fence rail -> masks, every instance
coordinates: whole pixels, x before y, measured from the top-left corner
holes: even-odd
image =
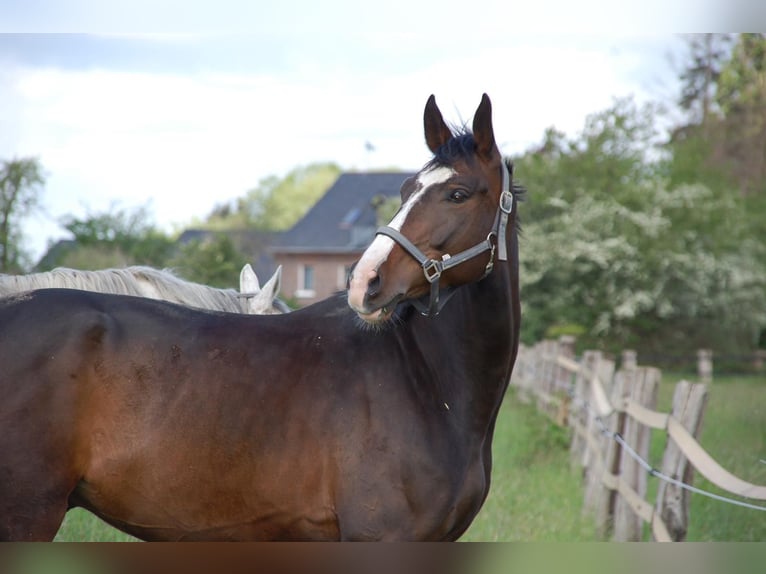
[[[751,484],[730,473],[711,457],[696,440],[700,429],[708,394],[706,384],[681,381],[675,387],[671,413],[656,411],[661,372],[656,368],[636,365],[627,353],[620,369],[599,351],[586,351],[579,361],[575,359],[573,340],[563,337],[558,341],[543,341],[532,347],[521,346],[511,382],[522,400],[532,401],[557,424],[570,426],[573,431],[570,451],[572,463],[584,469],[584,507],[595,515],[600,534],[621,541],[642,540],[643,523],[649,523],[653,539],[659,541],[679,541],[684,539],[688,526],[689,493],[692,488],[694,470],[725,491],[741,497],[766,501],[766,486]],[[660,469],[653,468],[648,462],[652,429],[666,432],[667,440]],[[647,501],[647,481],[649,474],[662,479],[654,503]],[[742,504],[760,510],[766,510],[766,506]]]

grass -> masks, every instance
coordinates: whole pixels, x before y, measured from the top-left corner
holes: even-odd
[[[709,388],[708,402],[698,442],[725,469],[742,479],[758,485],[766,485],[766,375],[727,376],[715,376]],[[766,512],[739,507],[696,494],[691,494],[688,541],[766,541]],[[670,412],[673,390],[676,382],[683,378],[694,381],[694,377],[673,373],[663,375],[658,402],[658,410]],[[693,486],[710,492],[766,507],[766,502],[739,498],[716,487],[699,474],[695,474]],[[653,432],[651,448],[651,461],[654,466],[659,467],[666,440],[664,433]],[[650,495],[656,493],[656,479],[650,479]]]
[[[570,469],[568,448],[569,436],[567,431],[554,425],[531,405],[521,404],[510,390],[498,418],[493,446],[493,470],[491,491],[481,512],[461,540],[475,541],[579,542],[596,540],[595,524],[582,512],[583,492],[580,477]]]
[[[83,541],[106,542],[118,542],[135,541],[136,539],[110,526],[91,513],[79,508],[68,512],[60,529],[54,541],[61,542],[76,542]]]
[[[581,477],[570,467],[568,448],[569,436],[567,431],[555,426],[532,406],[520,403],[510,391],[498,418],[493,447],[494,459],[491,491],[481,512],[462,539],[466,541],[589,542],[598,541],[594,522],[582,512],[583,492]],[[726,469],[743,479],[756,484],[766,484],[766,429],[766,377],[742,376],[717,377],[712,385],[700,439],[702,446]],[[688,541],[766,541],[766,513],[738,507],[695,494],[691,498]],[[74,510],[69,513],[56,539],[62,541],[126,541],[132,538],[110,527],[86,511]],[[658,409],[667,412],[670,408],[674,384],[683,376],[675,374],[664,374],[660,389]],[[652,440],[651,462],[659,467],[666,434],[654,431]],[[725,494],[696,474],[694,486],[721,494]],[[653,500],[657,479],[649,478],[649,500]]]

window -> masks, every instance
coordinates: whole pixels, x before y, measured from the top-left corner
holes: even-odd
[[[298,270],[298,284],[295,296],[299,298],[310,298],[315,297],[316,293],[315,288],[315,278],[314,267],[311,265],[299,265]]]
[[[354,223],[358,220],[362,210],[358,207],[353,207],[348,211],[339,224],[340,229],[350,229]]]

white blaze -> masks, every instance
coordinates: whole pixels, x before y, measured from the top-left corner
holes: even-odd
[[[394,240],[387,236],[377,235],[371,244],[363,254],[354,271],[349,290],[349,302],[357,308],[361,308],[369,282],[375,275],[379,267],[389,255],[395,244]],[[422,198],[431,186],[445,182],[455,174],[453,169],[446,167],[438,167],[421,173],[417,176],[415,192],[408,198],[388,225],[399,232],[412,209]]]

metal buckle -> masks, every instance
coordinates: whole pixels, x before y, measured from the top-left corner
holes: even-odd
[[[504,190],[501,194],[500,198],[499,207],[502,212],[506,214],[510,214],[513,207],[513,203],[514,199],[512,193]]]
[[[491,273],[494,267],[494,260],[496,245],[492,240],[493,238],[497,239],[494,230],[487,235],[486,241],[490,247],[490,255],[489,260],[485,268],[485,277]]]
[[[431,259],[424,263],[422,267],[425,277],[429,283],[433,283],[439,279],[441,275],[443,267],[441,262],[433,259]]]

